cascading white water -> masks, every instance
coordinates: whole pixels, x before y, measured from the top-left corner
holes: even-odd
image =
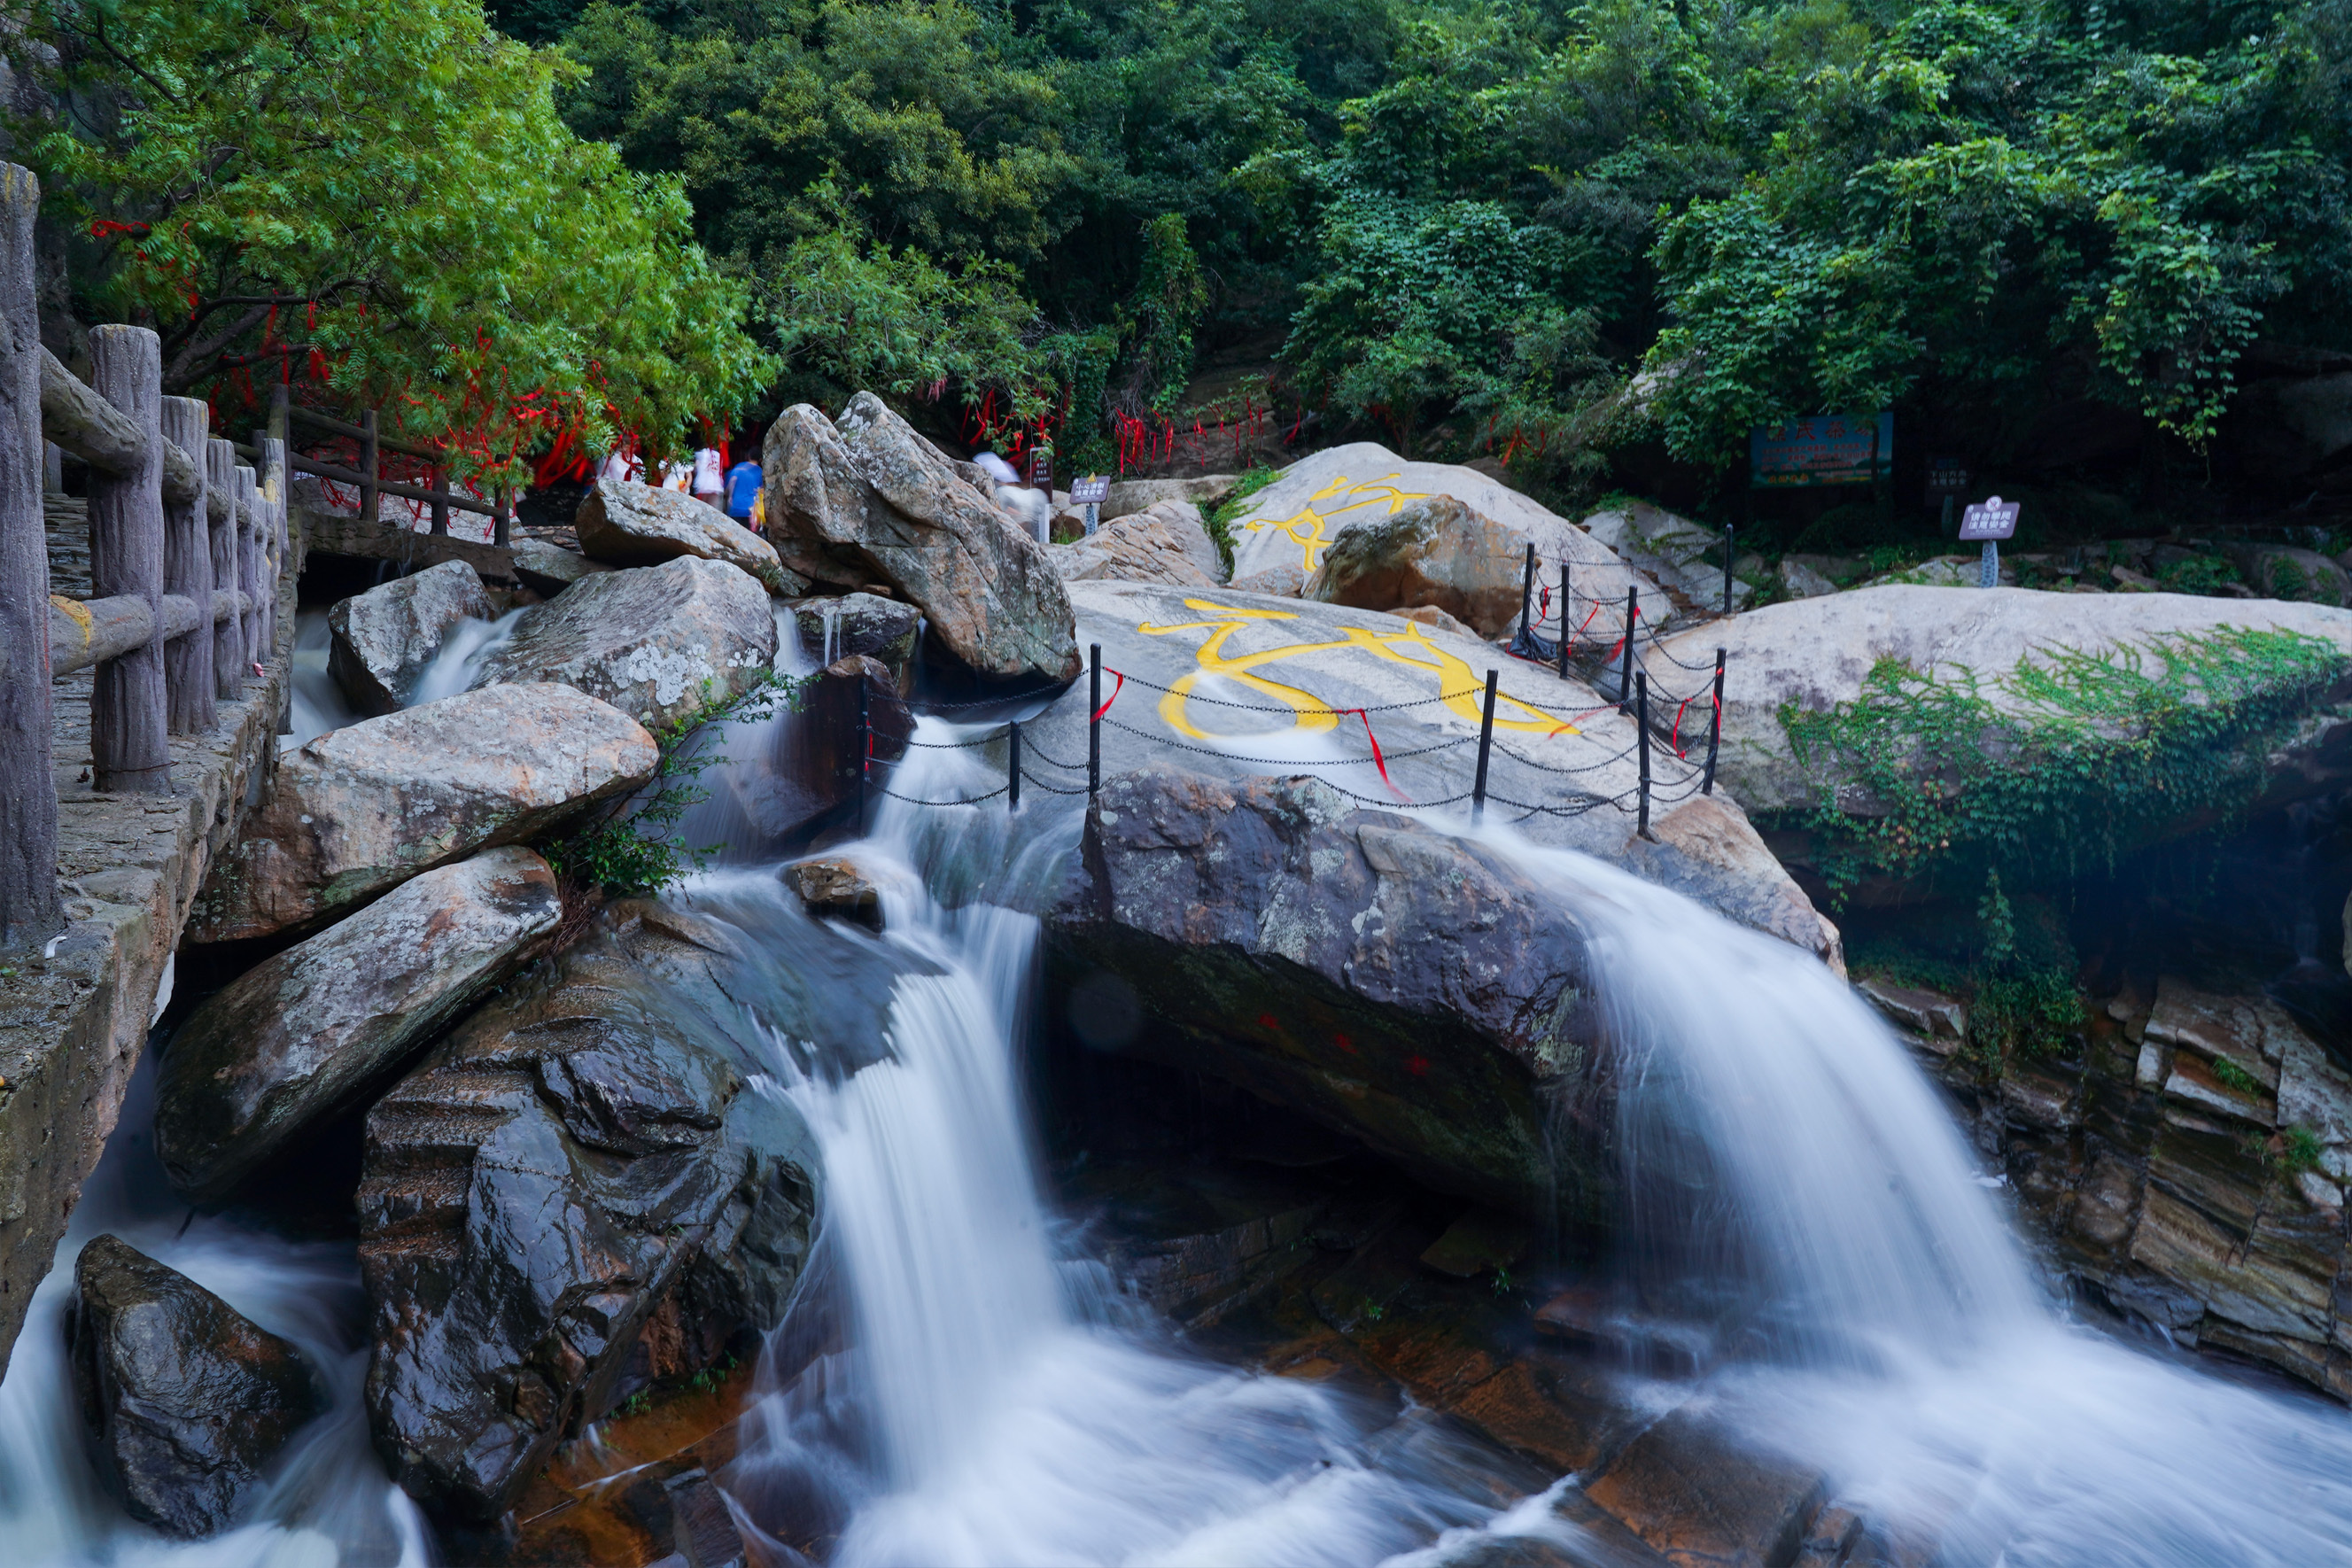
[[[1541,884],[1559,889],[1589,936],[1620,1063],[1620,1117],[1630,1186],[1678,1231],[1671,1255],[1759,1359],[1717,1380],[1719,1397],[1759,1439],[1825,1468],[1841,1496],[1942,1545],[1937,1563],[2024,1568],[2185,1568],[2352,1562],[2352,1418],[2316,1399],[2260,1391],[2066,1325],[2041,1292],[1946,1111],[1882,1022],[1814,960],[1589,858],[1500,840]]]
[[[943,909],[929,889],[945,886],[1025,901],[1069,844],[1071,817],[1025,841],[1006,833],[1002,811],[912,808],[892,802],[877,835],[851,851],[884,889],[887,936],[928,971],[901,977],[892,1005],[891,1058],[839,1081],[800,1075],[784,1049],[774,1052],[776,1079],[816,1131],[825,1172],[824,1245],[849,1299],[850,1350],[824,1357],[764,1402],[763,1435],[737,1467],[746,1497],[831,1492],[845,1517],[827,1560],[835,1564],[1223,1563],[1366,1564],[1489,1520],[1523,1488],[1500,1476],[1507,1463],[1427,1417],[1288,1378],[1237,1373],[1192,1358],[1115,1292],[1099,1268],[1063,1254],[1037,1186],[1015,1070],[1014,1031],[1025,999],[1037,921],[991,902]],[[919,752],[895,782],[901,793],[935,800],[994,787],[984,770],[958,752]],[[1563,1521],[1532,1516],[1510,1528],[1565,1542],[1580,1533]],[[957,732],[925,720],[918,738],[949,742]]]
[[[327,611],[310,610],[299,613],[295,643],[291,656],[289,731],[278,740],[281,752],[300,746],[319,735],[349,724],[360,717],[328,671],[332,637]]]
[[[488,621],[468,618],[458,621],[445,633],[440,647],[411,688],[405,705],[413,707],[470,690],[487,659],[510,641],[525,610],[517,608]]]
[[[357,1257],[350,1243],[300,1243],[244,1226],[230,1219],[193,1215],[170,1194],[152,1142],[152,1071],[142,1065],[126,1098],[119,1127],[77,1207],[52,1271],[37,1289],[0,1389],[0,1559],[13,1564],[153,1564],[177,1568],[425,1568],[432,1561],[427,1528],[414,1505],[390,1481],[370,1444],[362,1396],[367,1349],[352,1333],[362,1319]],[[84,1455],[64,1339],[75,1258],[89,1239],[109,1232],[213,1291],[253,1321],[296,1344],[326,1393],[330,1407],[292,1437],[245,1526],[205,1541],[176,1543],[131,1521],[100,1492]]]

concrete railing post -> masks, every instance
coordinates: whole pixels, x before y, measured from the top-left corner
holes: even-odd
[[[162,426],[164,437],[196,459],[197,492],[191,503],[168,503],[165,510],[165,592],[192,598],[200,611],[197,627],[165,645],[165,662],[169,727],[174,734],[200,734],[211,730],[216,716],[213,659],[213,584],[211,542],[203,458],[209,434],[209,405],[198,399],[166,396],[163,401]]]
[[[45,942],[64,924],[58,884],[58,807],[53,773],[47,556],[42,496],[44,460],[40,405],[40,351],[35,295],[34,225],[39,203],[38,183],[29,170],[0,163],[0,942]]]
[[[142,437],[141,457],[129,475],[111,475],[93,466],[89,505],[93,597],[126,595],[147,599],[155,633],[148,644],[98,667],[93,689],[90,733],[94,787],[100,791],[165,795],[170,789],[163,605],[165,531],[162,491],[160,339],[151,330],[120,323],[97,326],[89,334],[93,390],[130,420]]]
[[[240,622],[240,649],[248,667],[261,662],[260,626],[262,609],[261,567],[260,497],[257,473],[250,466],[239,465],[236,469],[236,500],[238,523],[240,586],[247,597],[247,607]]]
[[[268,552],[265,584],[267,591],[261,655],[264,663],[274,654],[278,633],[280,590],[289,558],[289,522],[290,501],[290,471],[287,463],[287,445],[280,437],[266,437],[261,444],[266,468],[268,501]]]
[[[235,450],[232,442],[215,437],[205,443],[203,455],[207,492],[213,581],[217,588],[236,591],[240,585],[237,520],[236,515]],[[247,668],[243,656],[242,617],[235,616],[212,626],[212,664],[216,700],[234,701],[241,698]],[[216,497],[223,504],[219,513],[212,513],[211,501]]]

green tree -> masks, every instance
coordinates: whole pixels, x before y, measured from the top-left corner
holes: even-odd
[[[44,183],[46,209],[86,238],[71,258],[71,278],[85,314],[152,323],[164,338],[167,384],[226,397],[283,374],[311,380],[351,400],[390,406],[407,433],[457,441],[471,467],[488,469],[566,427],[597,446],[628,431],[657,448],[678,443],[699,420],[727,418],[769,379],[774,367],[741,331],[747,295],[692,244],[687,204],[676,178],[626,170],[610,148],[580,140],[557,117],[551,93],[569,68],[492,33],[475,0],[39,0],[31,30],[58,50],[45,82],[67,112],[15,122],[12,134]]]

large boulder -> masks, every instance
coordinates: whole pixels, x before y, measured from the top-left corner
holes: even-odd
[[[213,1204],[231,1195],[245,1179],[322,1121],[351,1109],[491,988],[543,951],[562,915],[554,875],[538,854],[507,847],[418,876],[353,916],[250,970],[196,1007],[163,1054],[155,1122],[156,1148],[175,1190],[192,1203]]]
[[[373,1329],[366,1394],[376,1443],[403,1488],[436,1512],[478,1523],[497,1520],[554,1448],[623,1396],[622,1377],[659,1312],[671,1372],[705,1363],[739,1334],[773,1325],[800,1278],[818,1215],[815,1154],[805,1128],[785,1102],[747,1085],[757,1067],[723,1035],[712,1014],[740,1011],[715,984],[694,976],[695,932],[629,919],[608,923],[481,1011],[369,1111],[360,1197],[361,1263]],[[646,953],[646,947],[686,949],[684,960]]]
[[[74,1266],[76,1298],[68,1323],[71,1368],[87,1447],[100,1481],[133,1520],[173,1537],[209,1536],[236,1524],[262,1485],[268,1466],[295,1431],[322,1408],[320,1390],[294,1346],[251,1322],[215,1294],[109,1234],[85,1244]]]
[[[567,684],[611,704],[655,731],[678,724],[716,701],[747,691],[767,679],[776,652],[776,630],[767,591],[753,578],[734,565],[686,555],[661,565],[616,571],[583,579],[556,598],[523,613],[510,639],[486,655],[477,685],[553,681]]]
[[[1070,585],[1084,639],[1103,648],[1102,724],[1090,738],[1088,686],[1082,682],[1023,724],[1024,766],[1041,784],[1081,789],[1090,740],[1098,741],[1106,775],[1167,761],[1222,779],[1310,773],[1348,793],[1356,804],[1450,827],[1467,815],[1476,777],[1485,679],[1493,671],[1497,699],[1486,769],[1487,816],[1536,842],[1659,873],[1700,901],[1834,960],[1838,934],[1753,833],[1707,832],[1655,855],[1638,839],[1641,752],[1638,726],[1587,685],[1451,630],[1384,613],[1222,590],[1082,580]],[[1652,831],[1703,784],[1706,671],[1685,670],[1653,665]],[[1024,812],[1064,799],[1040,789]],[[1714,798],[1733,820],[1741,808],[1719,790]]]
[[[884,666],[899,691],[910,689],[919,647],[921,614],[910,604],[863,592],[849,595],[800,599],[791,606],[802,654],[823,667],[854,655],[869,656]]]
[[[593,560],[623,567],[658,564],[685,555],[730,563],[751,574],[777,596],[805,593],[806,582],[783,569],[773,545],[701,500],[684,493],[626,480],[601,480],[583,500],[575,514],[574,528],[583,554]]]
[[[1161,583],[1180,586],[1214,586],[1223,579],[1223,563],[1196,508],[1185,501],[1161,500],[1143,510],[1103,523],[1094,535],[1054,549],[1054,563],[1066,582],[1094,578]]]
[[[1526,537],[1445,495],[1412,499],[1396,510],[1351,524],[1332,542],[1303,590],[1303,598],[1371,609],[1440,608],[1487,638],[1499,636],[1515,625],[1522,608]]]
[[[489,620],[496,612],[475,569],[463,562],[445,562],[338,602],[329,612],[330,638],[329,672],[344,694],[362,714],[393,714],[404,705],[415,679],[437,654],[449,629],[466,619]]]
[[[212,874],[197,901],[187,935],[197,943],[241,941],[310,931],[343,916],[411,877],[489,847],[536,838],[597,804],[628,793],[651,778],[659,753],[645,728],[609,704],[565,685],[491,686],[329,732],[280,757],[262,807]]]
[[[1853,709],[1878,676],[1899,670],[1983,701],[1996,717],[2043,711],[2047,689],[2027,672],[2076,654],[2123,661],[2152,676],[2163,673],[2167,644],[2272,631],[2298,633],[2352,655],[2352,612],[2316,605],[2214,599],[2161,593],[2102,595],[1892,584],[1771,605],[1663,639],[1654,669],[1710,667],[1717,646],[1728,650],[1718,774],[1750,815],[1791,813],[1813,807],[1823,787],[1849,788],[1832,759],[1800,760],[1783,713],[1822,714]],[[2312,733],[2263,762],[2270,773],[2301,779],[2345,731],[2325,712],[2341,692],[2312,692]],[[1841,807],[1869,812],[1875,806],[1848,792]],[[2151,819],[2134,827],[2152,834],[2165,825]],[[2232,700],[2264,696],[2258,683]]]
[[[1125,1049],[1227,1079],[1360,1140],[1432,1185],[1538,1217],[1598,1222],[1605,1213],[1606,1165],[1597,1142],[1549,1136],[1547,1119],[1591,1110],[1601,1034],[1584,939],[1555,901],[1503,857],[1395,814],[1354,809],[1330,786],[1312,778],[1223,781],[1157,764],[1105,780],[1069,883],[1046,921],[1054,959],[1080,986],[1098,972],[1130,988],[1147,1021]]]
[[[1510,608],[1516,616],[1526,547],[1534,544],[1538,561],[1537,582],[1556,590],[1563,563],[1570,570],[1572,588],[1582,602],[1621,605],[1629,587],[1640,591],[1642,614],[1662,626],[1674,608],[1666,593],[1581,529],[1486,474],[1455,465],[1407,462],[1377,443],[1352,443],[1314,454],[1291,466],[1276,482],[1250,498],[1249,509],[1230,525],[1234,544],[1234,576],[1236,581],[1285,566],[1312,576],[1328,549],[1349,531],[1394,514],[1415,500],[1444,496],[1500,527],[1517,564],[1511,578]]]
[[[1186,478],[1153,478],[1116,479],[1111,482],[1097,512],[1100,518],[1110,519],[1143,512],[1162,502],[1179,502],[1202,510],[1213,510],[1224,503],[1238,487],[1239,477],[1229,473]]]
[[[846,408],[837,427],[816,409],[803,404],[786,409],[770,428],[764,447],[767,525],[785,566],[818,583],[856,590],[881,583],[922,609],[936,645],[982,679],[1037,683],[1072,680],[1081,668],[1068,598],[1045,549],[951,470],[917,434],[871,394],[860,394]]]
[[[771,843],[792,842],[856,809],[862,759],[870,759],[866,796],[869,805],[878,805],[889,765],[903,755],[914,731],[914,717],[885,667],[862,654],[835,659],[802,694],[799,710],[781,718],[771,729],[763,754],[743,756],[718,783],[761,837]],[[866,731],[859,729],[862,687]]]

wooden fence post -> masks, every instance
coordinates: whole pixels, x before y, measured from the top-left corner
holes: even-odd
[[[206,486],[213,581],[217,589],[237,592],[241,587],[236,512],[235,449],[226,439],[212,438],[205,442],[203,455]],[[242,613],[212,624],[212,665],[216,701],[234,701],[241,699],[247,667],[242,656]],[[223,510],[215,515],[212,507],[216,500]]]
[[[431,533],[436,536],[446,536],[449,533],[450,511],[446,493],[447,469],[436,461],[429,467],[426,489],[434,493],[435,499],[430,502]]]
[[[135,595],[147,600],[153,618],[153,635],[146,645],[97,667],[89,727],[95,790],[163,795],[170,791],[163,647],[164,521],[162,493],[160,339],[152,330],[123,324],[105,324],[91,330],[92,389],[129,418],[142,437],[142,452],[133,473],[117,477],[93,466],[89,505],[93,596]]]
[[[39,204],[38,181],[24,167],[0,163],[0,943],[44,942],[64,924],[58,884],[58,807],[53,773],[47,557],[42,496],[44,458],[40,407],[40,351],[35,295],[34,225]]]
[[[511,500],[509,489],[501,483],[494,491],[493,543],[499,548],[508,548],[510,544],[510,524]]]
[[[173,734],[200,734],[210,730],[216,719],[213,662],[213,575],[204,456],[209,435],[209,405],[201,400],[173,396],[162,399],[163,436],[196,459],[197,491],[192,502],[166,504],[165,592],[191,598],[198,607],[198,625],[191,632],[166,644],[165,654],[168,726]]]
[[[255,468],[240,463],[235,470],[235,495],[238,523],[240,587],[247,596],[247,609],[240,621],[239,655],[250,675],[252,666],[260,662],[259,632],[262,607],[260,574],[260,498]]]

